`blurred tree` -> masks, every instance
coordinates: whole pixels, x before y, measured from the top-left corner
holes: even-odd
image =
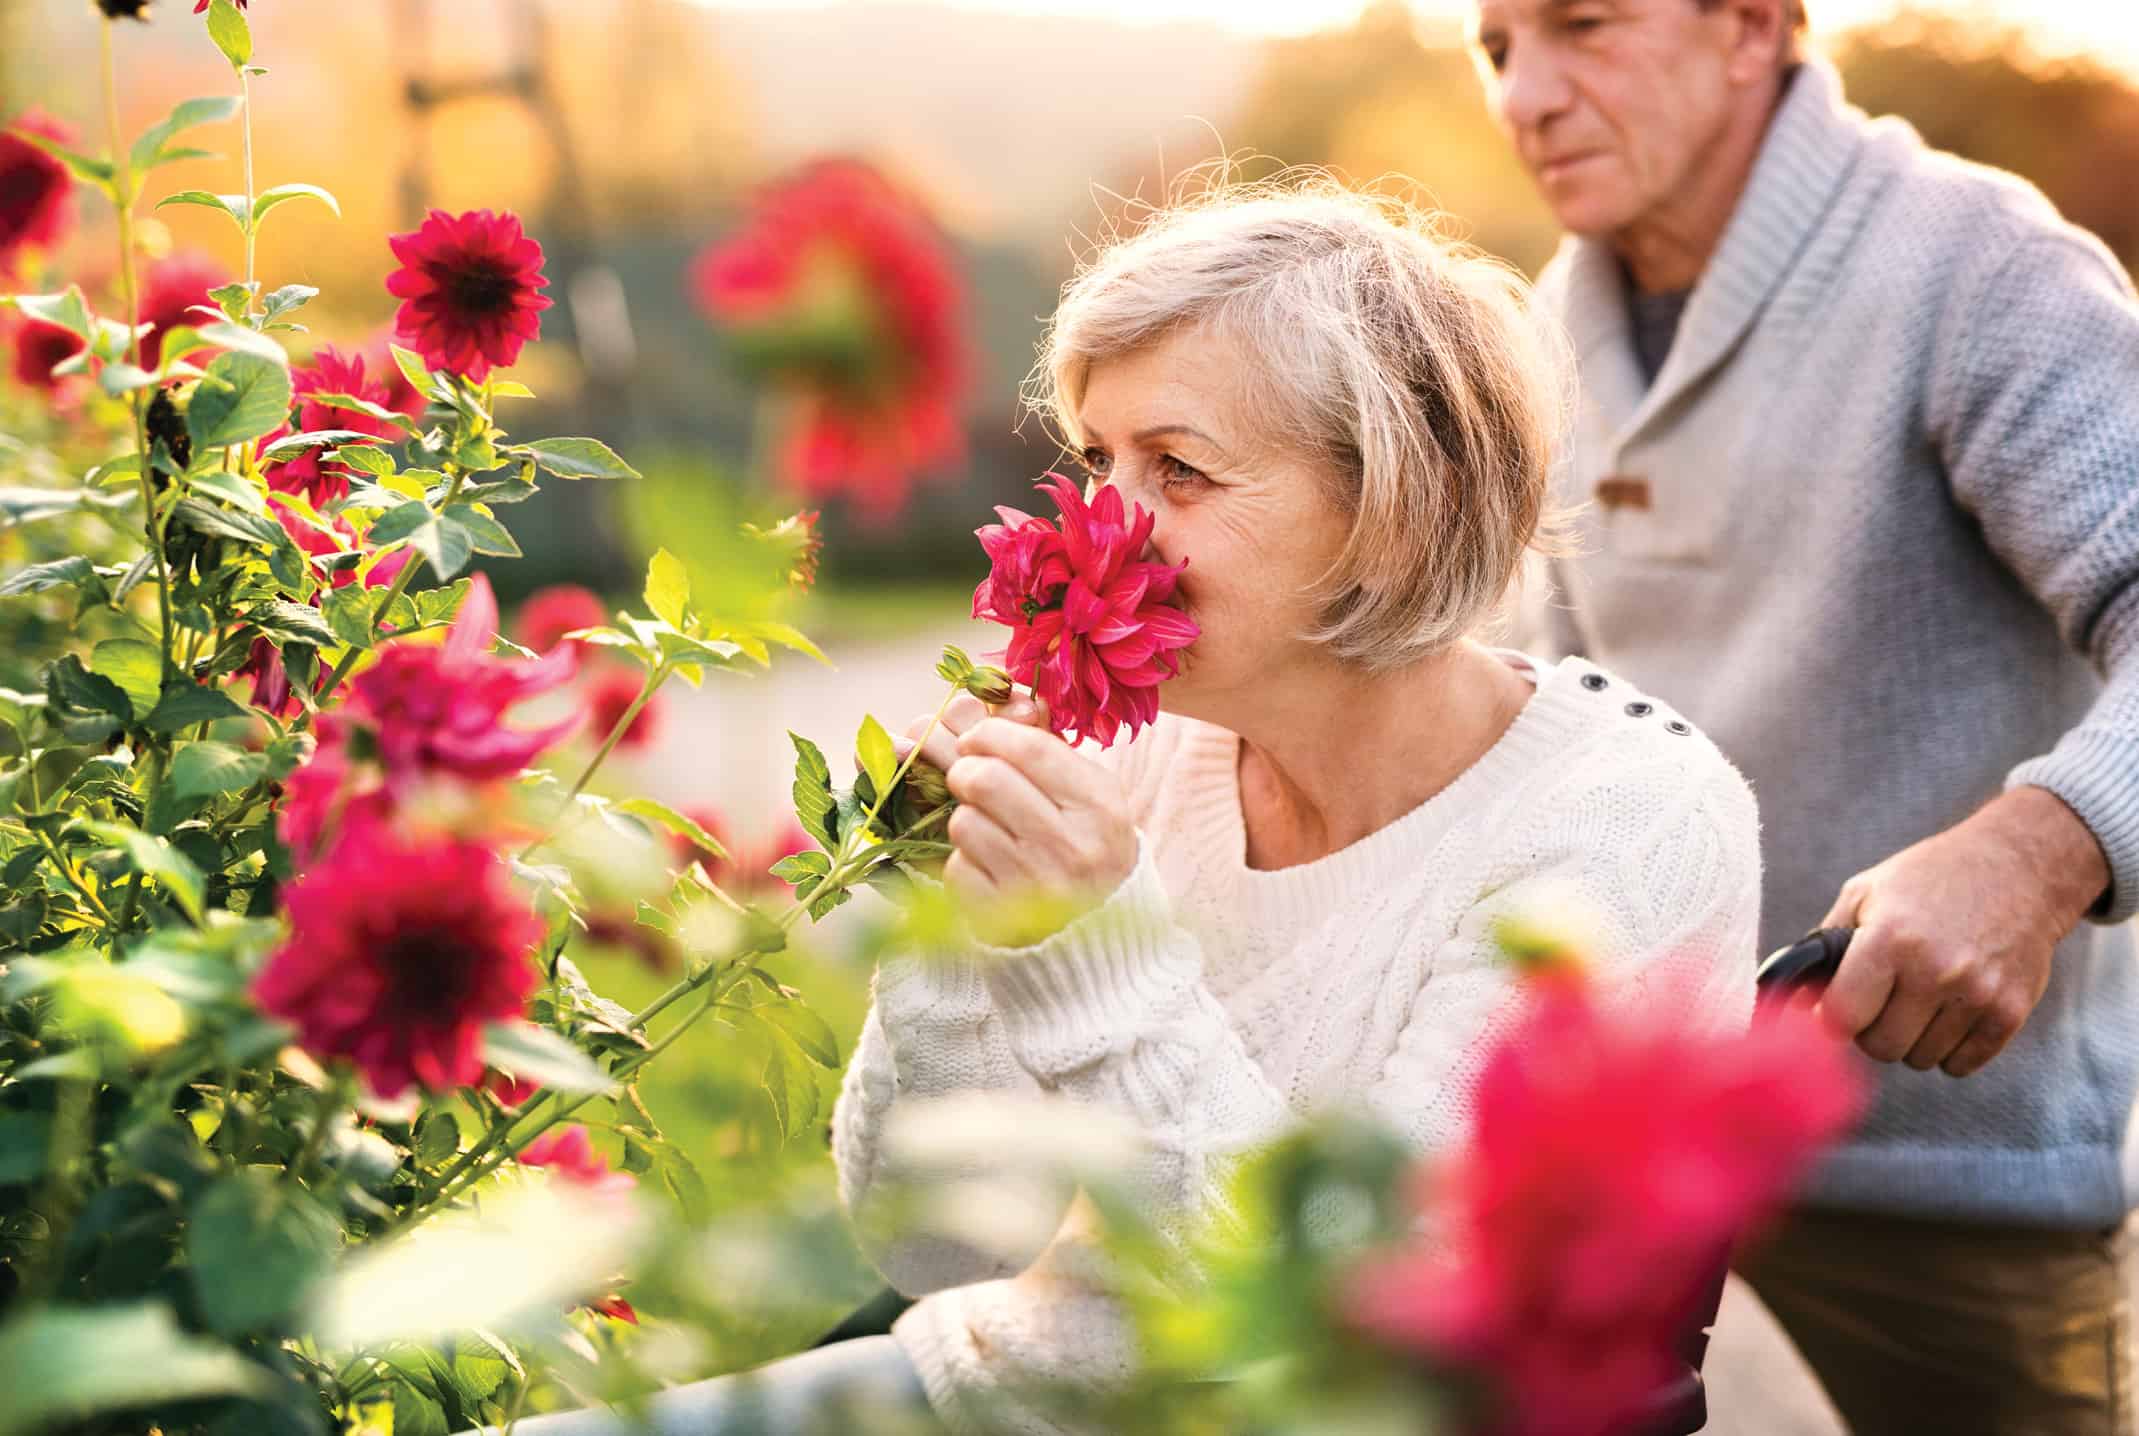
[[[2088,57],[2045,58],[2031,46],[2026,31],[1922,8],[1904,12],[1885,24],[1845,33],[1834,47],[1850,99],[1874,114],[1896,113],[1910,121],[1932,146],[2021,174],[2040,186],[2071,220],[2097,233],[2129,268],[2139,267],[2139,128],[2139,88],[2127,74]]]

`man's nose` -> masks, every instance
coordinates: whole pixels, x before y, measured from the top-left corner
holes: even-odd
[[[1565,71],[1547,47],[1511,45],[1505,54],[1498,80],[1498,106],[1503,123],[1518,136],[1528,135],[1565,110],[1571,102],[1572,89]]]

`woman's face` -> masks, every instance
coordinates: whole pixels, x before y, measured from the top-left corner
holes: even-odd
[[[1318,618],[1308,592],[1337,556],[1348,535],[1349,521],[1328,499],[1326,479],[1309,460],[1264,437],[1243,403],[1244,360],[1231,345],[1193,328],[1092,368],[1078,415],[1086,446],[1080,457],[1090,477],[1157,515],[1151,544],[1167,563],[1189,562],[1177,585],[1181,604],[1201,628],[1201,637],[1186,650],[1180,675],[1160,687],[1161,708],[1236,729],[1244,706],[1265,705],[1273,696],[1270,685],[1294,670],[1328,665],[1327,652],[1301,639]]]

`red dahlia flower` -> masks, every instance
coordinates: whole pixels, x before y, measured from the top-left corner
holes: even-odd
[[[50,250],[63,235],[70,215],[72,182],[64,163],[21,137],[25,132],[65,145],[73,134],[54,118],[34,109],[23,114],[7,130],[0,130],[0,275],[12,274],[22,251],[33,246]]]
[[[139,304],[139,322],[156,326],[140,340],[142,366],[153,370],[159,365],[163,336],[180,325],[199,327],[222,317],[208,291],[233,283],[230,273],[211,258],[181,251],[155,263],[147,269]]]
[[[578,726],[575,718],[536,731],[505,727],[504,715],[520,701],[568,682],[576,665],[576,654],[564,648],[536,660],[492,656],[488,650],[497,630],[497,608],[487,577],[477,573],[443,645],[395,642],[380,649],[376,663],[352,681],[350,699],[340,712],[345,722],[369,729],[389,781],[446,775],[473,782],[511,777]]]
[[[1661,1001],[1632,1016],[1602,1011],[1581,982],[1556,973],[1532,984],[1529,1009],[1482,1071],[1469,1145],[1421,1185],[1449,1248],[1398,1254],[1361,1269],[1348,1293],[1351,1319],[1396,1345],[1482,1370],[1500,1396],[1505,1436],[1601,1436],[1620,1432],[1679,1368],[1674,1353],[1709,1293],[1731,1243],[1773,1212],[1826,1145],[1844,1133],[1860,1110],[1864,1084],[1846,1049],[1806,1013],[1763,1013],[1743,1036],[1692,1035],[1673,1023],[1679,1008]]]
[[[579,629],[603,626],[608,623],[608,613],[600,597],[585,587],[571,584],[557,584],[538,589],[523,601],[516,617],[517,638],[522,645],[539,653],[546,653],[563,641],[566,634]]]
[[[609,668],[594,676],[588,686],[586,697],[591,717],[589,729],[598,741],[606,737],[638,696],[643,685],[642,675],[635,669]],[[619,740],[618,746],[625,749],[640,749],[650,744],[659,730],[659,700],[657,696],[640,709]]]
[[[418,230],[390,237],[390,247],[403,266],[386,279],[387,290],[404,301],[396,314],[396,327],[405,342],[431,365],[480,381],[495,367],[508,367],[516,361],[524,344],[539,337],[539,313],[554,302],[536,291],[548,286],[541,247],[525,235],[518,216],[483,209],[456,216],[434,208]]]
[[[361,356],[346,356],[330,346],[322,346],[308,363],[293,368],[291,377],[297,412],[294,430],[289,424],[264,438],[263,446],[290,433],[337,429],[354,430],[395,442],[403,435],[394,425],[357,411],[330,407],[311,398],[316,395],[345,394],[385,405],[390,396],[386,385],[366,378],[366,360]],[[303,492],[317,509],[348,495],[350,471],[343,465],[322,459],[322,450],[311,449],[293,459],[268,466],[263,474],[270,488],[280,492]]]
[[[973,616],[1005,624],[1014,631],[1002,658],[1013,679],[1029,685],[1049,706],[1053,731],[1109,747],[1125,724],[1130,737],[1157,717],[1157,685],[1178,671],[1179,653],[1200,635],[1199,627],[1171,601],[1182,565],[1168,565],[1143,558],[1156,518],[1137,504],[1126,518],[1118,490],[1104,486],[1089,504],[1072,481],[1052,473],[1038,486],[1051,495],[1061,511],[1059,523],[998,506],[1003,523],[975,531],[994,566],[975,591]]]
[[[487,1022],[516,1019],[541,981],[531,954],[544,926],[512,883],[504,862],[488,847],[453,839],[406,840],[384,823],[347,829],[327,859],[282,890],[291,936],[269,959],[252,986],[260,1009],[296,1025],[301,1045],[318,1057],[350,1059],[377,1094],[391,1099],[415,1083],[433,1091],[480,1081],[482,1029]]]
[[[481,1085],[483,1090],[492,1096],[505,1108],[517,1108],[542,1090],[539,1083],[519,1078],[494,1069],[486,1075]]]
[[[60,390],[65,381],[53,375],[52,369],[81,352],[85,344],[80,337],[59,326],[32,319],[22,319],[6,328],[14,349],[13,377],[26,388],[51,395]]]
[[[779,461],[784,479],[811,496],[849,493],[874,517],[888,517],[902,506],[914,474],[958,462],[964,446],[956,409],[972,368],[964,335],[965,290],[945,241],[924,210],[870,167],[850,159],[814,163],[764,189],[741,231],[700,253],[689,276],[696,299],[709,316],[734,331],[738,354],[752,368],[776,380],[797,398]]]

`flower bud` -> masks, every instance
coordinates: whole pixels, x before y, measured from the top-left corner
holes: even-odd
[[[145,23],[149,21],[150,0],[95,0],[95,8],[104,16],[111,19],[132,19]]]
[[[1013,696],[1014,688],[1011,678],[1004,670],[993,666],[982,666],[964,678],[960,684],[966,691],[985,703],[996,704],[1006,702]]]

